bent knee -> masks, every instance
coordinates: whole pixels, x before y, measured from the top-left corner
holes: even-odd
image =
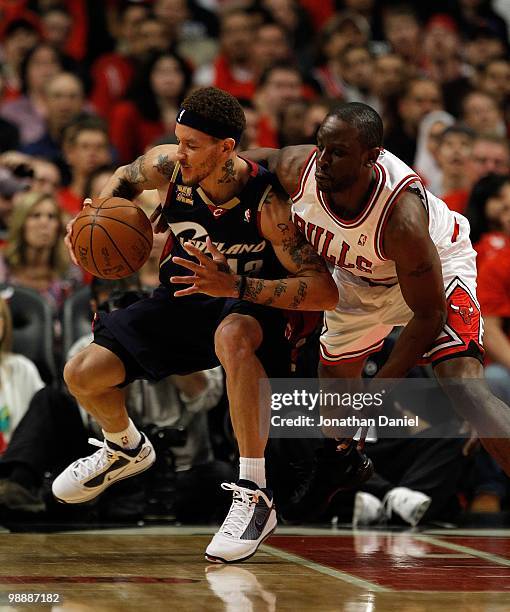
[[[122,383],[125,377],[125,369],[120,359],[113,353],[109,350],[95,344],[91,344],[73,357],[66,363],[63,374],[64,380],[69,389],[73,394],[84,395],[92,394],[102,390],[106,390]]]
[[[229,359],[241,359],[247,355],[255,352],[259,347],[262,342],[263,336],[263,332],[261,327],[257,320],[250,316],[244,315],[231,315],[220,324],[215,334],[215,347],[216,353],[222,362]]]

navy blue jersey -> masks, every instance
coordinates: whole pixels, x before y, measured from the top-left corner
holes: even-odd
[[[176,290],[176,286],[169,283],[170,276],[191,274],[171,261],[171,257],[176,255],[193,260],[182,248],[182,243],[189,241],[206,253],[206,237],[209,236],[215,245],[225,256],[233,273],[272,279],[284,277],[288,274],[278,260],[270,243],[261,235],[259,223],[262,206],[272,187],[272,176],[267,170],[251,161],[246,160],[250,166],[250,177],[240,193],[229,201],[217,206],[209,199],[200,186],[192,187],[183,184],[180,169],[177,174],[174,187],[167,202],[163,213],[173,233],[165,246],[160,262],[160,281],[165,285]]]

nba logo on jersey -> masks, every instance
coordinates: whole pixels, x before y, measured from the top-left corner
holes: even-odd
[[[358,241],[358,245],[361,246],[365,246],[367,240],[367,236],[365,234],[361,234]]]
[[[251,213],[250,209],[247,209],[244,214],[244,221],[248,223],[250,222],[251,218]]]

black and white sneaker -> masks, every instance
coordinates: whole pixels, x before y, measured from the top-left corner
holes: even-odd
[[[137,448],[131,450],[125,449],[105,440],[101,441],[91,438],[88,443],[101,448],[88,457],[81,458],[69,465],[54,481],[52,485],[52,491],[57,500],[64,503],[75,504],[87,502],[95,498],[111,485],[118,481],[138,474],[150,468],[155,460],[155,454],[152,444],[142,432],[142,438]]]
[[[236,483],[222,483],[222,489],[233,491],[233,499],[232,504],[225,520],[206,549],[205,558],[209,561],[217,563],[230,563],[243,561],[254,555],[261,543],[275,530],[277,522],[272,491],[266,488],[260,489],[253,482],[246,480],[240,480]]]

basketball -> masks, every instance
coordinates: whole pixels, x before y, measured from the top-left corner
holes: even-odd
[[[85,205],[75,221],[71,237],[74,253],[80,266],[95,276],[106,279],[119,279],[137,272],[147,260],[151,252],[153,241],[153,233],[151,224],[147,216],[137,205],[126,199],[118,197],[95,198],[91,203]]]

